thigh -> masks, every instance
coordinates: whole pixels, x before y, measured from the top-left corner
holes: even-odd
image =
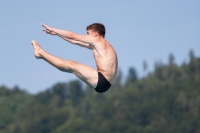
[[[80,79],[90,86],[90,87],[95,88],[96,88],[98,80],[98,71],[89,66],[87,66],[87,65],[72,61],[71,69],[73,74],[74,74]]]

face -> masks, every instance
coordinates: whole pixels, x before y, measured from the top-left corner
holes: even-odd
[[[97,33],[91,30],[88,30],[87,33],[87,35],[96,37],[97,35]]]

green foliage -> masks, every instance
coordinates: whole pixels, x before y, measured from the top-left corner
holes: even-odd
[[[155,71],[140,79],[138,79],[135,69],[132,66],[129,70],[125,84],[122,84],[122,73],[120,70],[117,76],[116,81],[106,93],[98,93],[94,90],[88,87],[84,88],[79,80],[76,80],[65,83],[58,83],[47,90],[39,93],[35,95],[31,95],[26,92],[21,90],[17,86],[11,89],[4,86],[0,86],[0,133],[64,133],[68,132],[72,133],[103,133],[131,133],[135,132],[144,133],[200,133],[200,58],[196,58],[193,52],[189,53],[190,61],[179,66],[175,64],[173,55],[171,54],[169,58],[169,64],[165,65],[160,62],[155,64]]]
[[[128,71],[128,75],[126,81],[126,86],[130,84],[135,82],[135,80],[136,82],[138,78],[136,70],[132,67],[130,67]]]

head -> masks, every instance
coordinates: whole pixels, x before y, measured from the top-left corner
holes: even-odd
[[[99,23],[94,23],[92,24],[88,26],[87,25],[86,31],[87,29],[87,34],[89,35],[98,36],[102,36],[104,39],[105,33],[105,26],[103,24]]]

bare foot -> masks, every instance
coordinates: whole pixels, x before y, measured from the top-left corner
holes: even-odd
[[[34,49],[34,56],[38,59],[42,59],[41,51],[42,52],[43,51],[41,47],[40,46],[36,41],[32,40],[31,43],[33,45]]]

